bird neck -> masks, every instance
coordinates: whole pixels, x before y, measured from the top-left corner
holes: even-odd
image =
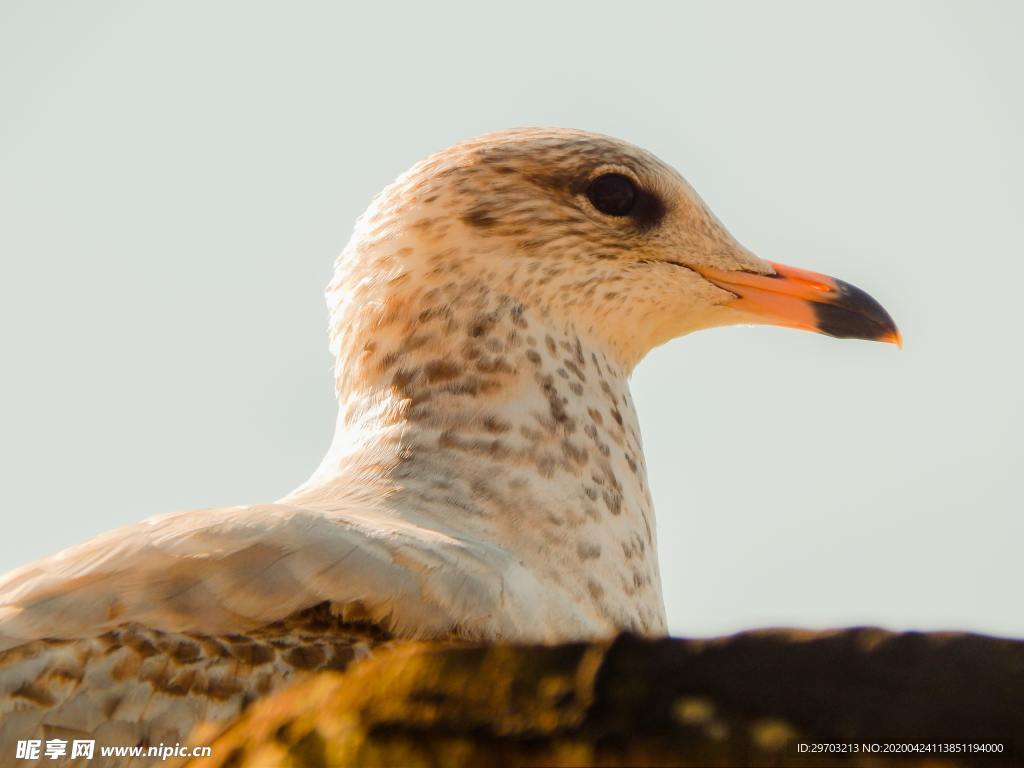
[[[554,634],[561,636],[588,635],[601,631],[664,632],[665,623],[656,553],[654,521],[637,419],[624,372],[608,354],[573,328],[481,284],[467,284],[462,299],[431,303],[421,295],[363,304],[347,321],[349,330],[339,348],[339,413],[335,440],[316,474],[286,501],[338,511],[372,508],[370,515],[384,524],[399,521],[465,541],[499,545],[511,559],[538,576],[543,593],[520,598],[543,600],[555,594],[583,607],[584,616]]]

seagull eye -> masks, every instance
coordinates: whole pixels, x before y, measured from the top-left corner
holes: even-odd
[[[633,209],[637,195],[637,190],[632,180],[626,176],[616,173],[608,173],[598,177],[591,182],[586,192],[588,198],[595,208],[603,213],[613,216],[627,216]]]

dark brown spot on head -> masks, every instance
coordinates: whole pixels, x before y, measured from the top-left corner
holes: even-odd
[[[450,380],[459,376],[462,371],[460,366],[449,361],[443,360],[435,360],[426,364],[423,370],[426,380],[431,383]]]
[[[476,205],[463,214],[462,219],[466,224],[474,228],[483,229],[492,229],[498,222],[493,212],[487,206],[481,205]]]

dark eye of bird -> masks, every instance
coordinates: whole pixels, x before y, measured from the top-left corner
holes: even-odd
[[[626,216],[632,212],[637,196],[637,190],[632,180],[626,176],[616,173],[608,173],[598,177],[591,182],[586,192],[588,198],[595,208],[603,213],[613,216]]]

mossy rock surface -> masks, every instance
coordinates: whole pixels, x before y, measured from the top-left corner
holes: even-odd
[[[615,765],[764,766],[1024,766],[1024,642],[966,634],[891,633],[873,628],[828,632],[762,631],[709,640],[648,640],[626,635],[605,643],[578,643],[555,646],[407,644],[379,653],[342,673],[321,673],[254,705],[236,722],[212,735],[213,757],[190,766],[250,767]],[[1002,744],[1000,754],[919,752],[897,755],[865,752],[864,746],[952,744]],[[800,752],[799,744],[855,744],[856,752],[817,754]]]

